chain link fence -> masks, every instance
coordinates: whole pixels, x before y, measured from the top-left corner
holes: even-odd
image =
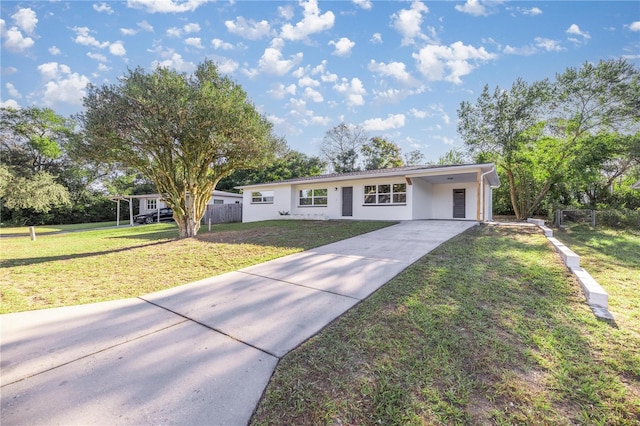
[[[640,210],[601,210],[579,209],[572,209],[570,210],[559,210],[555,212],[554,219],[554,226],[559,228],[569,226],[573,224],[585,224],[593,227],[602,226],[618,229],[629,229],[640,230]]]

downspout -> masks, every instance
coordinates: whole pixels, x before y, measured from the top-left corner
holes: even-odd
[[[495,172],[495,166],[493,166],[490,170],[480,175],[480,208],[482,220],[480,221],[485,222],[485,216],[484,201],[485,197],[484,190],[484,177],[489,174]]]

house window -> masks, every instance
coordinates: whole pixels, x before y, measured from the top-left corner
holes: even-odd
[[[369,205],[404,204],[406,204],[406,183],[401,183],[397,184],[366,185],[364,185],[364,204]]]
[[[274,192],[272,191],[259,191],[257,192],[252,192],[252,203],[273,204],[274,200]]]
[[[146,210],[157,210],[157,200],[155,199],[146,199]]]
[[[299,206],[326,206],[328,202],[328,191],[325,187],[325,189],[305,189],[299,191]]]
[[[224,200],[218,199],[214,199],[213,201],[213,205],[219,205],[224,204]]]

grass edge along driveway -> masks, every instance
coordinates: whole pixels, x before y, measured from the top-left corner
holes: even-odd
[[[210,233],[204,227],[196,238],[179,239],[176,224],[158,224],[39,236],[33,242],[27,237],[2,238],[0,254],[0,313],[7,313],[104,301],[132,297],[177,286],[337,241],[391,225],[396,222],[352,221],[303,221],[283,220],[250,223],[215,225]]]
[[[360,304],[281,360],[252,419],[252,425],[275,424],[317,425],[366,424],[402,425],[445,424],[640,424],[640,331],[637,323],[626,323],[617,328],[594,317],[577,283],[543,235],[536,229],[478,226],[445,243],[410,267]],[[636,286],[627,297],[639,297],[639,290]]]

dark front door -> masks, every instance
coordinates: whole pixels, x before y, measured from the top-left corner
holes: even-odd
[[[466,209],[465,204],[465,189],[453,189],[453,218],[465,218],[465,213]]]
[[[353,216],[353,187],[342,187],[342,216]]]

